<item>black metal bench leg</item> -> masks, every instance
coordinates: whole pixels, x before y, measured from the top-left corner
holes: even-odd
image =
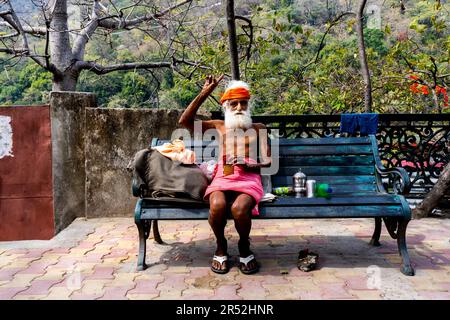
[[[381,233],[382,224],[382,220],[380,217],[376,217],[375,220],[375,229],[371,239],[369,243],[373,246],[379,246],[381,245],[379,241]]]
[[[140,221],[136,221],[137,229],[138,227],[139,237],[139,252],[137,266],[137,270],[140,271],[146,270],[147,266],[145,262],[146,256],[146,240],[148,239],[151,227],[151,220],[138,220]]]
[[[397,241],[399,253],[402,258],[401,272],[406,275],[408,276],[412,276],[416,273],[415,272],[411,264],[411,263],[407,249],[406,238],[406,229],[409,222],[409,220],[400,219],[398,223],[397,237]]]
[[[158,244],[162,244],[164,243],[162,239],[161,238],[158,225],[158,220],[153,220],[153,231],[154,241],[158,243]]]

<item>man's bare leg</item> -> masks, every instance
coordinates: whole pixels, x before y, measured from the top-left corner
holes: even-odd
[[[234,220],[236,229],[240,237],[238,244],[240,256],[241,258],[245,258],[251,255],[252,253],[250,249],[249,235],[251,230],[252,221],[251,220],[251,209],[256,205],[254,198],[244,193],[240,193],[236,198],[232,205],[231,210]],[[250,270],[254,269],[258,267],[256,260],[253,260],[248,263],[247,267],[242,267],[245,269]]]
[[[224,234],[224,230],[227,222],[226,211],[226,198],[224,192],[220,191],[216,191],[211,193],[209,198],[210,206],[210,212],[209,216],[208,221],[215,235],[217,243],[217,248],[214,255],[221,256],[227,256],[227,241]],[[227,266],[225,264],[221,264],[217,261],[214,260],[212,263],[212,267],[216,269],[224,270]]]

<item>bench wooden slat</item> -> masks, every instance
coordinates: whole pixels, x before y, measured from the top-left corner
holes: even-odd
[[[358,190],[353,190],[352,191],[350,187],[344,188],[346,189],[335,187],[337,186],[331,186],[333,190],[333,196],[345,196],[366,197],[371,197],[375,196],[379,194],[377,190],[371,190],[370,186],[367,187],[368,190],[364,190],[364,188],[358,188]]]
[[[328,206],[351,205],[372,205],[401,204],[401,201],[398,196],[388,195],[377,195],[369,198],[350,196],[333,196],[329,199],[323,198],[306,198],[284,197],[279,197],[276,202],[268,202],[262,203],[265,207],[284,206]]]
[[[280,166],[316,166],[320,165],[341,166],[369,165],[374,165],[374,161],[373,156],[362,155],[356,156],[350,156],[344,155],[342,156],[323,156],[319,158],[318,156],[281,156],[279,160]]]
[[[278,140],[278,144],[276,140],[271,141],[273,146],[277,144],[281,146],[285,145],[290,146],[294,146],[299,145],[297,146],[306,145],[310,146],[313,145],[354,145],[365,144],[370,145],[370,139],[367,137],[353,137],[349,138],[313,138],[291,139],[287,139],[283,138]]]
[[[286,146],[319,145],[358,145],[365,144],[370,145],[370,139],[366,137],[360,137],[356,138],[352,137],[353,138],[315,138],[293,139],[288,139],[282,138],[278,140],[271,140],[272,145]],[[201,146],[204,147],[217,145],[217,142],[214,140],[186,140],[184,145],[188,148],[192,148]],[[164,140],[158,139],[157,145],[162,145],[166,143],[170,142],[170,140]]]
[[[265,206],[269,207],[278,206],[294,206],[292,205],[300,206],[328,206],[348,204],[361,205],[370,205],[379,204],[383,205],[388,204],[401,204],[401,200],[398,196],[386,194],[380,194],[369,197],[358,197],[349,195],[345,196],[333,196],[329,199],[321,198],[295,198],[294,196],[284,197],[280,197],[274,202],[261,202],[259,206],[261,207]],[[197,208],[202,207],[209,208],[209,203],[196,204],[180,202],[166,202],[148,198],[143,199],[142,208]]]
[[[280,155],[289,156],[294,156],[317,155],[372,155],[372,150],[370,145],[325,145],[323,146],[280,146],[279,149]]]
[[[376,194],[377,192],[377,185],[375,184],[360,184],[356,185],[352,184],[348,184],[338,185],[333,183],[332,181],[328,180],[329,181],[318,182],[321,183],[327,183],[334,190],[332,191],[333,195],[336,195],[358,193],[371,194]]]
[[[336,193],[336,195],[343,196],[348,196],[363,197],[371,197],[375,196],[379,194],[379,192],[375,191],[358,191],[354,192],[348,191],[349,192],[344,192]]]
[[[375,170],[373,166],[317,166],[313,167],[309,166],[302,166],[300,170],[308,176],[310,175],[319,176],[327,176],[342,175],[340,176],[349,175],[369,175],[374,174]],[[280,175],[289,176],[293,176],[299,170],[299,166],[285,166],[279,168],[278,173]]]
[[[349,217],[356,218],[379,217],[383,216],[398,217],[404,215],[401,206],[397,205],[369,205],[347,206],[304,206],[300,207],[290,206],[260,207],[260,216],[253,216],[253,219],[269,219],[304,218],[334,218]],[[188,220],[207,219],[209,214],[209,208],[176,208],[171,207],[167,208],[143,208],[141,214],[141,219],[174,220]],[[228,216],[229,220],[232,217]]]
[[[395,217],[403,216],[403,211],[400,205],[388,205],[384,206],[378,205],[364,205],[362,206],[337,206],[305,207],[262,207],[260,210],[260,216],[256,218],[303,218],[345,218],[343,217],[355,218],[388,216]]]
[[[312,180],[316,180],[317,183],[328,183],[336,185],[352,185],[371,184],[375,184],[375,176],[371,175],[351,176],[320,176],[310,175],[307,178]],[[272,177],[272,187],[284,186],[288,186],[293,184],[293,180],[292,176],[287,176],[277,175]]]
[[[328,184],[333,190],[333,195],[350,194],[357,192],[362,192],[366,194],[375,193],[377,193],[377,187],[375,184],[355,185],[348,184],[344,185],[338,185],[334,184],[331,182],[323,182]]]

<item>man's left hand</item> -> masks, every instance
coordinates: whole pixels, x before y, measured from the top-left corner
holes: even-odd
[[[242,158],[234,157],[231,162],[232,165],[235,166],[241,166],[245,171],[254,172],[259,172],[260,166],[260,164],[256,163],[249,163],[245,162]]]
[[[248,163],[244,163],[243,165],[242,163],[242,168],[243,166],[244,170],[249,171],[254,171],[259,169],[260,167],[260,165],[258,164]]]

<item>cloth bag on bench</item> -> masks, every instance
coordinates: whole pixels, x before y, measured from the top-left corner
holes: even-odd
[[[203,196],[208,185],[208,180],[200,168],[195,164],[183,164],[182,162],[170,159],[154,149],[147,148],[136,153],[132,164],[135,179],[141,180],[146,187],[143,192],[142,196],[146,198],[152,198],[160,200],[187,202],[193,201],[198,202],[203,202]]]

